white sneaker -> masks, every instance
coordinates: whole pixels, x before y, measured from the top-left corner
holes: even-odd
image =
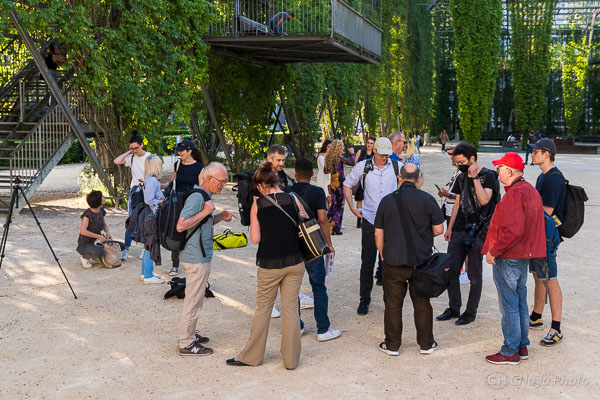
[[[273,307],[271,315],[271,318],[277,318],[281,317],[281,314],[279,310],[274,306]]]
[[[470,283],[467,272],[461,272],[459,276],[459,280],[460,284],[466,284]]]
[[[80,258],[81,266],[85,269],[92,268],[93,266],[93,264],[91,260],[83,257],[82,255]]]
[[[161,284],[165,282],[165,281],[160,278],[154,276],[150,278],[144,278],[144,284]]]
[[[128,259],[128,255],[129,251],[125,249],[125,250],[122,251],[121,255],[121,259],[122,261],[126,261]]]
[[[309,296],[305,295],[300,299],[300,309],[309,309],[314,308],[314,299]]]
[[[156,274],[153,274],[153,276],[157,278],[161,278],[161,276]],[[143,274],[141,274],[141,281],[145,281],[143,280],[145,279]]]
[[[438,345],[434,340],[434,342],[431,348],[426,350],[421,349],[420,352],[420,354],[431,354],[440,347]]]
[[[300,331],[301,335],[302,336],[307,335],[305,334],[309,333],[310,329],[305,325]]]
[[[320,334],[318,334],[317,339],[320,342],[331,340],[337,338],[342,335],[340,331],[335,329],[329,328],[327,332]]]
[[[138,257],[138,260],[142,260],[144,255],[145,249],[142,249],[142,251]]]

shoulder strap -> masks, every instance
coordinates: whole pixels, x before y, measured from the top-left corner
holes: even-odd
[[[307,191],[311,189],[311,186],[307,186],[307,189],[306,189],[300,194],[294,192],[290,192],[290,194],[293,198],[297,198],[300,202],[304,208],[305,211],[308,215],[314,219],[317,217],[313,215],[313,214],[310,208],[307,204],[303,198],[303,195],[305,195]],[[299,210],[296,211],[299,213]],[[296,207],[294,208],[297,208],[297,204]],[[295,205],[295,200],[294,203]]]
[[[365,180],[368,173],[373,170],[373,158],[371,157],[367,159],[364,166],[362,178],[362,184],[363,190],[365,187]]]
[[[186,234],[182,243],[184,247],[190,238],[209,220],[208,216],[202,220],[191,230],[189,234]],[[196,193],[201,193],[203,197],[205,202],[211,199],[209,196],[204,190],[200,189],[190,189],[184,193],[184,202],[191,194]],[[205,256],[205,251],[200,237],[201,252],[202,251],[204,258]]]
[[[399,169],[399,165],[397,160],[392,160],[394,171],[397,178],[400,174]]]
[[[269,201],[280,210],[293,222],[296,227],[298,227],[298,222],[289,215],[282,207],[269,196],[268,195],[266,196],[262,196],[268,199],[268,201]],[[295,204],[294,196],[292,194],[292,200]]]
[[[411,228],[407,220],[406,216],[411,219],[411,223],[413,223],[410,213],[405,213],[401,193],[401,187],[393,195],[398,209],[401,221],[403,228],[406,250],[408,254],[408,262],[415,266],[417,265],[416,256],[414,251],[413,244],[414,243]]]
[[[552,172],[547,175],[544,175],[544,180],[549,177],[554,175],[558,175],[562,177],[566,184],[570,183],[569,182],[564,176],[561,171],[557,170]]]
[[[170,194],[176,193],[176,184],[177,174],[180,163],[180,161],[176,161],[175,164],[175,177],[172,182],[173,184],[172,190],[171,190]]]

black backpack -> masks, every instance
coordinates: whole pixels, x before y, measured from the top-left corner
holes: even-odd
[[[565,179],[563,174],[557,170],[547,175],[544,179],[548,178],[549,176],[556,175],[562,176],[565,181],[566,187],[566,196],[563,219],[558,227],[559,234],[563,237],[568,238],[572,238],[580,229],[584,222],[584,204],[588,199],[586,192],[582,187],[569,184],[569,181]]]
[[[233,191],[237,191],[237,195],[240,218],[241,226],[250,226],[250,212],[253,200],[252,195],[253,186],[252,177],[254,171],[251,172],[239,173],[234,176],[237,180],[237,185],[233,186]]]
[[[198,189],[191,189],[185,192],[175,193],[174,189],[161,205],[157,212],[159,243],[166,249],[170,251],[178,251],[183,250],[189,238],[208,221],[210,215],[206,217],[191,231],[178,232],[176,228],[181,211],[183,208],[186,200],[192,193],[201,193],[205,202],[210,200],[209,195],[204,190]],[[203,246],[200,246],[204,257],[206,255]]]

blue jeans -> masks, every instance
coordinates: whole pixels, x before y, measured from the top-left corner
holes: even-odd
[[[130,191],[128,199],[128,216],[132,215],[131,214],[131,198],[133,193],[137,190],[138,186],[136,185],[130,189]],[[131,233],[126,231],[125,236],[125,246],[127,250],[131,246],[132,240]]]
[[[532,149],[529,145],[528,143],[526,150],[526,154],[525,165],[528,165],[528,158],[531,153],[532,153]]]
[[[501,349],[500,353],[507,356],[512,356],[518,352],[519,347],[527,347],[530,343],[528,338],[529,326],[529,318],[527,300],[527,290],[526,286],[528,269],[528,259],[506,259],[496,258],[496,264],[493,268],[493,277],[497,288],[498,294],[499,307],[502,315],[502,329],[504,337],[504,344]]]
[[[273,33],[282,36],[283,34],[282,27],[279,27],[276,22],[269,22],[269,27],[272,31],[273,29]]]
[[[142,273],[144,276],[144,278],[149,278],[153,277],[153,270],[154,262],[150,257],[150,253],[149,251],[145,251],[143,252],[142,265]]]
[[[317,326],[317,333],[322,334],[327,332],[330,326],[330,321],[327,314],[328,312],[328,297],[325,285],[325,280],[326,276],[325,271],[324,257],[321,257],[306,263],[305,267],[309,277],[309,281],[313,292],[314,300],[314,315]],[[301,319],[301,321],[301,328],[305,325]]]

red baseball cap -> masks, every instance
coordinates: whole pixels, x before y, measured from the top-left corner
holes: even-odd
[[[506,166],[518,170],[523,171],[525,164],[523,160],[520,155],[514,152],[508,152],[500,159],[491,162],[495,166]]]

